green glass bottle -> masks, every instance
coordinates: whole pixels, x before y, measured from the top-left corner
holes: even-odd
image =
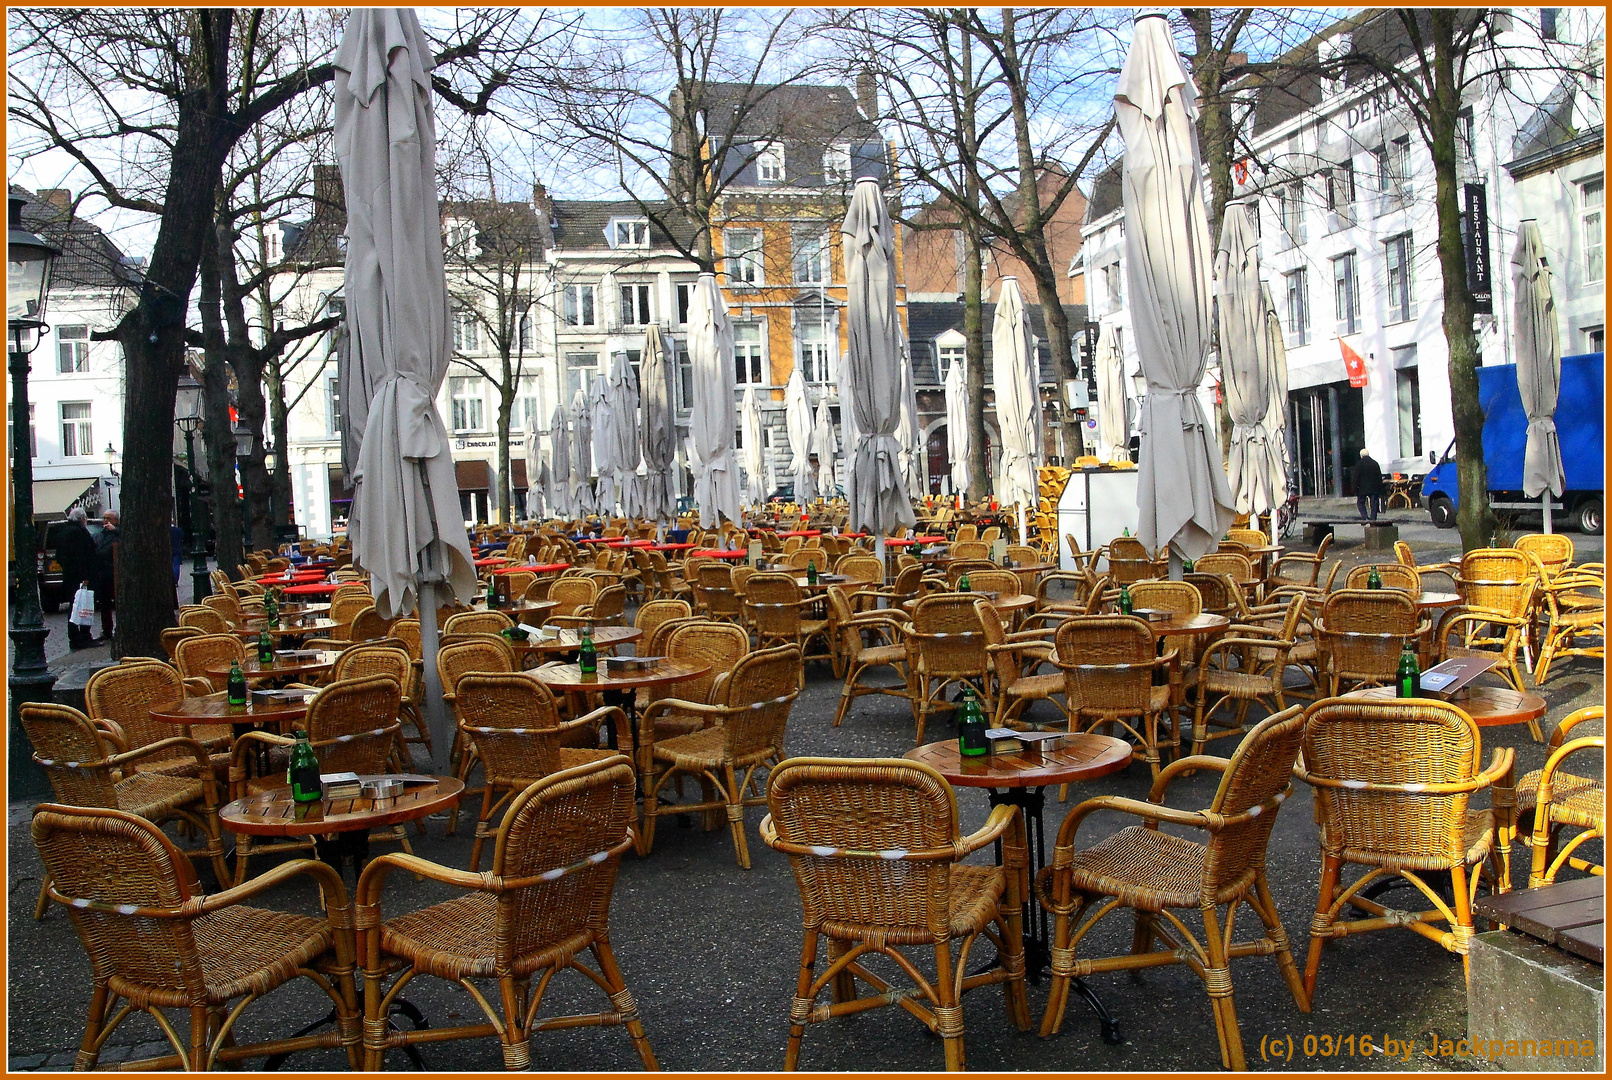
[[[1127,584],[1122,584],[1120,590],[1118,601],[1119,612],[1124,615],[1128,615],[1132,614],[1133,607],[1132,598]]]
[[[1417,658],[1408,640],[1404,645],[1400,656],[1396,676],[1397,698],[1416,698],[1421,696],[1420,672]]]
[[[966,572],[959,577],[957,588],[959,592],[967,593],[971,591],[971,586],[969,577]]]
[[[1366,585],[1367,588],[1375,590],[1383,588],[1383,581],[1377,568],[1374,565],[1369,572]]]
[[[581,629],[578,656],[579,674],[586,679],[596,678],[597,673],[597,652],[593,639],[593,634],[591,626],[585,626]]]
[[[1123,537],[1127,538],[1131,536],[1127,525],[1123,530]]]
[[[273,642],[270,633],[265,629],[258,634],[257,653],[260,665],[267,666],[274,662],[274,655]]]
[[[818,572],[815,564],[815,560],[809,560],[806,575],[808,586],[816,586],[818,582]]]
[[[972,687],[965,687],[963,702],[959,713],[958,728],[959,755],[966,758],[984,756],[990,752],[986,735],[987,728],[981,708]]]
[[[280,625],[280,617],[278,605],[271,591],[265,596],[264,607],[269,629],[278,629]]]
[[[497,591],[496,578],[489,573],[488,580],[486,598],[486,605],[488,609],[493,609],[497,607]]]
[[[1194,562],[1189,559],[1183,560],[1183,573],[1194,573]]]
[[[294,803],[306,803],[319,801],[321,797],[319,762],[304,730],[297,730],[287,771],[287,781],[291,788]]]
[[[226,685],[227,703],[232,706],[244,706],[247,702],[247,683],[238,661],[232,660],[231,666],[227,679]]]

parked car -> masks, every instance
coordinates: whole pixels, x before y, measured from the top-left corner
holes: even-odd
[[[61,604],[71,601],[79,582],[64,582],[62,564],[55,558],[58,539],[69,523],[66,519],[49,522],[42,529],[43,542],[38,557],[38,569],[41,604],[45,612],[55,612]],[[98,541],[102,528],[102,519],[94,518],[85,521],[92,538]]]
[[[792,481],[781,485],[769,495],[768,502],[793,502],[795,498],[795,487]],[[844,489],[836,484],[833,497],[838,498],[844,498],[845,494]]]

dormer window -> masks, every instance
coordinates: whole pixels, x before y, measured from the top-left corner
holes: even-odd
[[[842,183],[850,180],[852,166],[850,148],[843,146],[832,146],[825,150],[823,158],[823,174],[825,182]]]
[[[284,259],[283,240],[283,229],[277,224],[271,224],[264,229],[266,261],[271,264],[280,262]]]
[[[612,219],[610,234],[613,249],[647,249],[649,245],[649,225],[647,219]]]
[[[476,243],[477,229],[474,221],[468,219],[450,218],[446,222],[445,235],[446,247],[451,254],[460,258],[472,258],[480,254]]]
[[[782,184],[785,180],[785,162],[783,146],[776,144],[770,144],[759,151],[756,161],[757,174],[760,182],[766,184]]]

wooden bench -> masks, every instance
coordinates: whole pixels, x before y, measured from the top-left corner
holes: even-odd
[[[1481,898],[1473,904],[1475,913],[1598,964],[1604,964],[1604,878],[1592,877]]]
[[[1398,526],[1412,524],[1411,519],[1397,519],[1381,518],[1374,520],[1355,518],[1336,518],[1332,519],[1304,519],[1302,523],[1304,527],[1306,544],[1319,545],[1324,538],[1333,534],[1338,526],[1361,526],[1365,531],[1366,546],[1375,549],[1391,549],[1398,536]]]

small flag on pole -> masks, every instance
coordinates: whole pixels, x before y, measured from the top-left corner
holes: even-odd
[[[1356,388],[1363,388],[1367,386],[1367,374],[1365,360],[1340,337],[1339,344],[1351,387]]]

